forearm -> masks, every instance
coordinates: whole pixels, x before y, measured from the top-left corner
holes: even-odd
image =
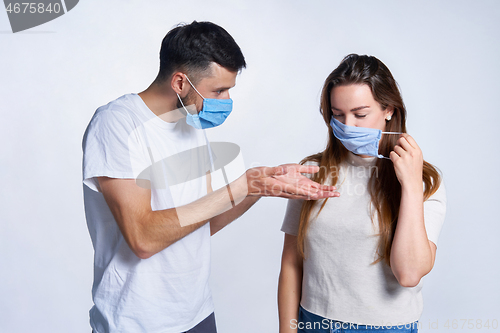
[[[293,324],[297,322],[301,296],[302,276],[302,268],[294,265],[282,265],[281,272],[279,277],[278,294],[279,329],[279,333],[297,332],[297,330]]]
[[[417,284],[423,276],[427,274],[432,268],[432,254],[425,228],[424,220],[423,199],[423,185],[410,187],[402,186],[402,193],[398,221],[391,249],[391,267],[394,274],[402,286],[413,286]]]
[[[234,205],[238,205],[244,201],[240,208],[221,217],[215,219],[212,234],[216,232],[246,211],[257,199],[246,199],[246,197],[275,196],[290,198],[320,198],[338,196],[333,186],[320,185],[308,179],[300,173],[314,173],[318,171],[318,166],[284,165],[277,167],[263,167],[253,168],[247,171],[235,181],[229,184],[230,192],[226,186],[214,192],[210,191],[209,173],[207,177],[207,189],[210,193],[192,203],[183,206],[162,210],[152,211],[151,204],[151,190],[141,187],[132,179],[119,179],[107,177],[98,177],[100,189],[127,243],[135,254],[140,258],[145,259],[164,249],[203,225],[212,218],[232,209]]]
[[[165,210],[149,211],[144,218],[136,235],[140,238],[141,250],[146,258],[164,249],[195,230],[199,228],[216,216],[231,209],[232,205],[227,188],[223,187],[189,204],[182,206]],[[246,185],[246,181],[243,177],[232,183],[231,189],[232,199],[238,202],[245,199],[247,194]]]
[[[213,235],[233,221],[240,217],[243,214],[261,198],[257,196],[247,196],[244,200],[231,209],[225,212],[210,219],[210,223],[211,235]]]

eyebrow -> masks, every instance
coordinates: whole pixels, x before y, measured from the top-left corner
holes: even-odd
[[[352,112],[361,110],[367,108],[369,108],[369,106],[359,106],[361,107],[357,107],[350,110]],[[342,112],[343,111],[332,106],[331,109],[334,110]]]
[[[234,87],[235,85],[229,87],[225,86],[217,87],[213,90],[215,91],[222,90],[228,90]]]

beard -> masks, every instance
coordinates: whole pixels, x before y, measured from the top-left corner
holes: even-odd
[[[185,107],[188,111],[188,112],[192,114],[196,114],[200,111],[197,110],[195,102],[196,102],[196,98],[197,96],[195,92],[191,89],[188,93],[185,98],[180,98]],[[185,111],[180,102],[178,98],[176,107],[184,113]]]

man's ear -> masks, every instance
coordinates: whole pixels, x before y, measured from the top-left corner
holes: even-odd
[[[182,97],[186,96],[189,90],[189,84],[186,79],[185,75],[181,72],[176,72],[172,75],[171,82],[171,87],[174,92],[178,94]]]

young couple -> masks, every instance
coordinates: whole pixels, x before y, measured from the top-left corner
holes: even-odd
[[[195,22],[172,29],[163,40],[160,53],[160,70],[154,82],[144,92],[127,94],[97,109],[86,130],[83,140],[83,182],[86,219],[94,250],[93,306],[90,311],[90,324],[95,333],[123,332],[174,333],[216,332],[214,306],[208,281],[210,270],[210,237],[243,214],[262,196],[277,196],[289,199],[283,227],[285,238],[278,294],[280,332],[350,332],[356,323],[358,330],[372,329],[376,332],[401,329],[411,332],[422,311],[421,280],[433,267],[438,235],[444,218],[445,206],[444,186],[436,169],[425,161],[415,140],[405,132],[406,112],[395,81],[386,66],[374,57],[350,55],[329,75],[323,87],[321,109],[329,136],[327,147],[323,152],[305,158],[302,163],[249,169],[241,177],[222,188],[212,191],[211,174],[214,170],[214,158],[204,131],[222,124],[233,109],[228,90],[234,86],[237,74],[246,65],[242,52],[232,37],[222,28],[211,22]]]

